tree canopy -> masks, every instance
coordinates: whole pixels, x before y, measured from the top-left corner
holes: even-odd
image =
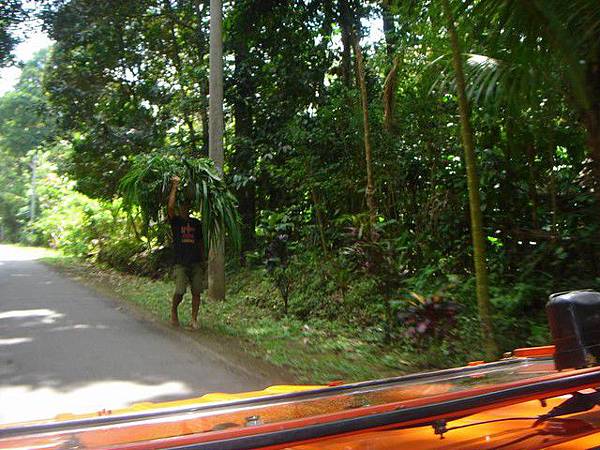
[[[26,13],[22,0],[5,0],[0,6],[0,67],[4,66],[12,61],[12,51],[19,41],[19,38],[16,34],[16,29],[26,18]]]

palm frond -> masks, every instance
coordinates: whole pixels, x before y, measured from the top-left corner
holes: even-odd
[[[507,60],[513,60],[516,54],[521,61],[528,61],[531,68],[539,71],[541,67],[536,67],[535,63],[542,62],[551,63],[550,71],[559,72],[569,84],[573,100],[584,110],[589,106],[589,99],[586,91],[585,72],[586,66],[596,60],[600,44],[597,38],[600,32],[600,2],[596,0],[486,0],[476,2],[471,11],[464,7],[462,13],[472,18],[479,18],[479,29],[484,31],[486,46],[491,52],[504,51]]]
[[[241,246],[240,218],[237,208],[237,199],[228,189],[223,179],[217,174],[212,161],[204,158],[183,160],[172,155],[138,155],[132,161],[131,169],[122,179],[119,186],[119,192],[123,199],[122,207],[130,215],[139,210],[143,219],[145,235],[152,223],[157,223],[165,219],[165,210],[173,176],[177,175],[182,179],[177,198],[179,202],[191,203],[192,210],[200,214],[203,225],[203,235],[206,248],[217,243],[224,234],[237,252]]]
[[[553,71],[537,70],[532,70],[530,62],[525,55],[513,55],[513,59],[504,59],[482,54],[468,53],[463,55],[468,98],[470,102],[495,109],[506,108],[517,110],[539,104],[541,92],[559,81],[552,77]],[[450,64],[450,55],[443,55],[431,63],[431,68],[439,73],[433,85],[431,90],[454,90],[454,77]]]

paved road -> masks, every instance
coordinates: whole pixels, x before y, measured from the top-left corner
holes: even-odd
[[[225,359],[212,350],[184,338],[178,333],[131,315],[116,301],[104,298],[74,281],[64,277],[37,261],[34,251],[0,245],[0,423],[52,417],[60,412],[85,412],[117,408],[144,401],[162,401],[196,396],[209,392],[236,392],[263,388],[272,382]]]

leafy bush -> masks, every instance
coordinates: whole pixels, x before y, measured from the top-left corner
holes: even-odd
[[[105,231],[110,228],[113,221],[110,211],[98,202],[90,199],[81,194],[72,192],[61,197],[44,209],[36,221],[29,225],[26,230],[29,235],[30,242],[40,245],[45,245],[62,250],[76,256],[90,256],[99,242],[105,238]]]
[[[122,238],[104,246],[97,254],[97,260],[123,272],[137,272],[134,269],[134,258],[139,254],[144,251],[146,247],[143,243],[136,239],[130,239]]]

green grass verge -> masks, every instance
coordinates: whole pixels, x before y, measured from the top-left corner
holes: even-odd
[[[292,372],[300,383],[323,383],[334,380],[355,381],[373,378],[385,377],[445,364],[440,361],[432,361],[430,355],[420,355],[412,349],[404,349],[392,346],[382,346],[377,331],[361,329],[348,323],[319,319],[304,321],[281,314],[276,302],[267,301],[277,297],[275,289],[260,269],[251,270],[244,269],[229,275],[227,300],[222,302],[203,301],[200,313],[201,327],[210,332],[234,337],[244,351]],[[168,321],[173,284],[167,281],[156,281],[136,276],[124,274],[88,263],[76,258],[56,255],[42,259],[44,262],[110,290],[119,297],[142,307],[152,313],[161,320]],[[188,294],[180,308],[180,319],[184,325],[190,322],[190,298]]]

